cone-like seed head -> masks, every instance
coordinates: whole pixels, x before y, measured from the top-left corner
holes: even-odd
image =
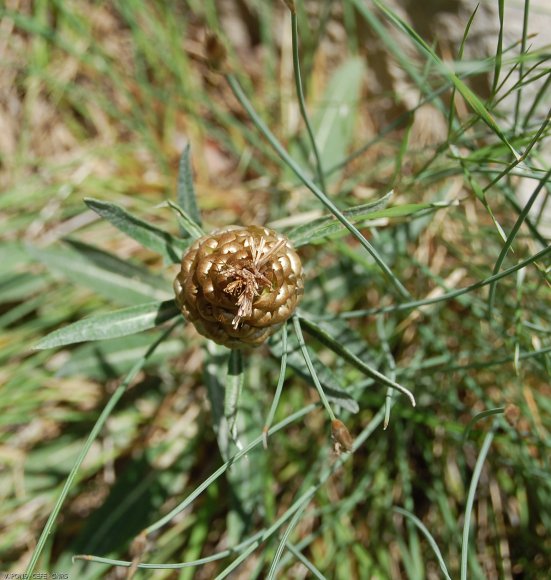
[[[300,259],[287,238],[268,228],[256,226],[243,227],[231,226],[196,240],[182,259],[181,268],[174,282],[176,301],[181,311],[202,335],[230,348],[240,348],[248,346],[259,346],[285,322],[294,312],[303,295],[303,271]]]

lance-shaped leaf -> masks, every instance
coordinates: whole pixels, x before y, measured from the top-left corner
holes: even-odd
[[[296,248],[341,231],[345,229],[342,223],[337,220],[332,214],[327,214],[306,224],[298,225],[286,234]],[[342,212],[351,223],[357,223],[369,218],[373,213],[386,207],[394,193],[390,191],[383,197],[373,202],[356,206]]]
[[[108,221],[121,231],[138,242],[145,247],[163,256],[167,263],[179,263],[183,252],[188,247],[189,242],[184,240],[180,240],[167,232],[140,219],[130,213],[121,207],[115,204],[89,198],[83,200],[90,208]]]
[[[444,208],[457,202],[418,203],[404,204],[390,207],[386,207],[393,192],[389,192],[382,198],[373,202],[356,206],[342,212],[351,223],[355,224],[378,219],[407,217],[426,210]],[[294,228],[286,234],[296,248],[306,244],[314,242],[320,239],[342,234],[347,228],[332,215],[326,215]]]
[[[205,234],[201,227],[199,226],[183,208],[169,200],[159,205],[158,207],[170,207],[176,214],[182,231],[193,240],[197,239]]]
[[[177,192],[177,200],[178,204],[193,221],[197,226],[202,227],[201,215],[197,204],[196,195],[193,183],[193,178],[191,160],[191,153],[189,143],[185,148],[181,156],[179,163],[178,185]]]
[[[52,348],[85,341],[102,340],[131,335],[157,326],[180,314],[173,300],[162,302],[154,302],[126,308],[103,314],[86,318],[52,332],[37,343],[33,348],[37,350]]]

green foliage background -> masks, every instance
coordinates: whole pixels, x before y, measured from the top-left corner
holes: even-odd
[[[176,200],[181,154],[190,143],[193,184],[205,232],[234,223],[265,223],[290,234],[300,249],[308,279],[299,317],[313,364],[335,410],[357,440],[354,454],[334,454],[329,425],[290,323],[284,388],[266,451],[259,442],[217,479],[208,479],[239,450],[224,431],[223,395],[228,354],[180,324],[137,371],[88,452],[37,563],[37,570],[66,571],[79,578],[120,577],[111,565],[70,560],[75,553],[161,564],[207,560],[197,567],[135,572],[146,577],[210,578],[231,572],[229,566],[252,544],[235,574],[242,578],[315,576],[333,578],[436,577],[444,566],[452,577],[544,577],[551,564],[549,245],[542,218],[528,206],[550,195],[544,152],[549,149],[549,47],[531,49],[527,30],[509,46],[498,34],[493,54],[463,57],[472,45],[468,27],[481,15],[463,19],[464,41],[452,47],[413,28],[382,1],[296,2],[299,63],[309,121],[319,150],[317,162],[300,111],[293,72],[293,23],[284,3],[218,0],[177,2],[36,0],[4,3],[0,9],[2,37],[0,169],[0,559],[2,570],[23,571],[84,442],[117,386],[164,331],[173,315],[171,282],[198,217],[193,204],[184,207],[193,220],[181,223],[163,201]],[[280,374],[282,339],[276,335],[270,345],[244,355],[243,388],[238,407],[240,442],[245,445],[260,438]],[[375,249],[389,276],[304,183],[313,183]],[[95,316],[95,342],[61,341],[68,324]],[[229,53],[220,72],[205,61],[205,36],[214,30]],[[137,535],[187,500],[190,505],[148,536],[146,549],[135,551]],[[366,366],[414,392],[417,405],[368,373]],[[301,171],[303,179],[270,143],[260,119]],[[390,72],[397,65],[415,94],[414,104]],[[515,195],[523,178],[532,184],[529,204]],[[121,336],[114,329],[122,308],[130,323]],[[191,191],[190,172],[182,171],[180,187]],[[240,89],[259,118],[250,120]],[[191,503],[193,492],[206,480],[205,490]],[[474,473],[477,497],[468,497]],[[31,350],[39,342],[55,350]],[[85,322],[81,340],[92,336]],[[502,25],[509,14],[501,1]]]

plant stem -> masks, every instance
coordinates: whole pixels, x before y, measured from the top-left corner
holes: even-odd
[[[287,324],[285,323],[282,329],[282,351],[280,372],[274,397],[263,431],[263,445],[266,450],[267,446],[268,433],[274,418],[275,414],[280,398],[285,378],[288,354],[287,349]]]
[[[274,135],[258,115],[235,77],[231,74],[227,74],[226,79],[235,96],[247,112],[255,125],[276,151],[280,157],[293,171],[300,180],[322,203],[354,236],[367,251],[397,289],[403,298],[410,299],[411,295],[379,255],[375,248],[371,245],[354,225],[350,223],[342,213],[318,186],[308,177],[297,163],[287,152]]]
[[[301,76],[298,43],[298,20],[296,12],[291,11],[292,37],[293,61],[294,76],[297,94],[300,111],[308,133],[316,163],[316,171],[320,187],[325,192],[327,191],[321,157],[316,142],[315,138],[308,116],[306,109]]]
[[[320,397],[321,401],[328,413],[331,421],[337,420],[331,408],[315,370],[306,346],[300,324],[299,318],[295,315],[293,318],[293,324],[304,359],[309,371]]]

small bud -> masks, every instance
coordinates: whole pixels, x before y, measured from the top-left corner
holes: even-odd
[[[332,421],[332,437],[335,443],[335,452],[340,453],[341,449],[347,452],[352,452],[354,440],[349,431],[342,421],[336,419]]]

